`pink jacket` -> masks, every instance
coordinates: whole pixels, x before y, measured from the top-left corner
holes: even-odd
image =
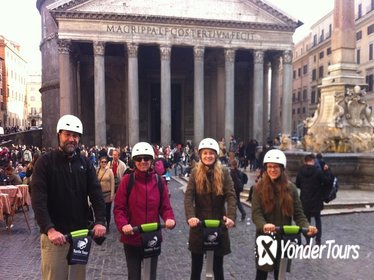
[[[133,235],[124,235],[122,231],[122,226],[129,224],[133,226],[138,226],[145,223],[160,222],[160,216],[164,222],[168,219],[175,219],[171,206],[167,187],[164,180],[162,180],[163,188],[163,197],[161,198],[162,202],[160,208],[160,192],[157,183],[156,175],[154,171],[145,172],[141,172],[135,169],[135,181],[132,187],[129,198],[127,198],[127,187],[132,174],[128,174],[124,176],[120,184],[114,200],[114,218],[117,228],[121,234],[121,242],[134,246],[141,246],[141,241],[140,234],[136,233]]]

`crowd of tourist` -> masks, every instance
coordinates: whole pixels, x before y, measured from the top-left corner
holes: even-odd
[[[220,152],[219,157],[222,164],[229,165],[234,158],[238,161],[238,167],[246,170],[248,167],[252,172],[260,167],[264,153],[273,146],[273,141],[268,141],[264,147],[259,146],[255,139],[249,139],[246,143],[242,140],[238,140],[232,135],[227,148],[224,137],[219,142]],[[32,167],[32,160],[53,149],[51,148],[21,145],[13,145],[9,147],[0,147],[0,165],[1,169],[0,176],[1,184],[6,179],[5,168],[10,165],[14,170],[14,173],[18,174],[22,182],[28,183],[31,176],[26,176],[28,168]],[[165,159],[168,167],[174,176],[184,176],[188,177],[192,169],[199,158],[197,147],[190,142],[184,144],[180,143],[161,146],[157,144],[152,144],[156,158],[161,157]],[[104,156],[108,157],[109,162],[112,158],[112,153],[116,148],[119,152],[119,159],[126,164],[126,167],[134,165],[131,161],[131,147],[125,144],[121,147],[117,147],[111,144],[104,146],[93,146],[89,147],[82,144],[79,145],[82,154],[88,158],[96,168],[100,167],[99,159]]]

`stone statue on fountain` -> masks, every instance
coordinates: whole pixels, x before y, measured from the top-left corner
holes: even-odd
[[[307,129],[307,133],[304,138],[304,147],[306,151],[325,152],[338,152],[342,153],[357,152],[366,152],[374,150],[374,137],[373,133],[374,121],[372,115],[372,109],[367,103],[365,99],[366,92],[357,85],[352,88],[347,87],[346,92],[336,92],[333,98],[325,98],[323,103],[325,110],[321,113],[321,103],[318,105],[313,117],[308,118],[303,122]]]

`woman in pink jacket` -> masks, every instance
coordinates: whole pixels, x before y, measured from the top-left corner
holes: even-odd
[[[124,176],[115,197],[114,204],[114,217],[117,228],[121,234],[121,242],[124,243],[124,248],[128,271],[128,279],[141,279],[141,263],[144,257],[143,253],[142,242],[140,234],[133,232],[133,227],[147,223],[160,222],[160,216],[164,222],[167,229],[172,229],[175,225],[175,220],[173,211],[169,199],[167,187],[164,181],[159,179],[151,167],[154,159],[154,151],[151,145],[145,142],[140,142],[135,144],[132,150],[132,158],[135,164],[135,169],[133,173]],[[158,255],[151,258],[151,271],[152,279],[156,279],[157,263]]]

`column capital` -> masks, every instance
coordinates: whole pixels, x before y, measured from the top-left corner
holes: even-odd
[[[171,54],[171,46],[169,45],[160,45],[160,51],[161,59],[164,60],[170,60]]]
[[[253,51],[254,57],[254,63],[257,64],[263,64],[264,62],[264,51],[262,50],[255,50]]]
[[[287,50],[283,52],[283,57],[282,55],[283,60],[283,64],[291,64],[292,62],[292,52],[291,50]]]
[[[62,54],[70,54],[71,50],[72,43],[71,40],[60,39],[57,41],[58,45],[58,52]]]
[[[93,44],[94,55],[96,55],[103,56],[105,52],[105,42],[99,41],[94,41]]]
[[[138,47],[139,47],[137,43],[131,43],[127,44],[127,46],[128,56],[131,57],[136,58],[138,55]]]
[[[193,51],[194,55],[194,59],[199,61],[204,59],[204,55],[205,49],[203,46],[194,46]]]
[[[235,49],[225,49],[224,51],[225,57],[225,61],[230,62],[234,62],[235,60]]]

